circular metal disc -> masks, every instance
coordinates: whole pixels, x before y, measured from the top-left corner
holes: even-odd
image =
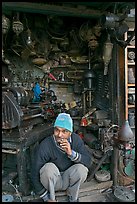
[[[135,193],[131,190],[126,187],[118,186],[114,191],[114,196],[121,202],[130,202],[135,200]]]
[[[110,180],[110,176],[111,177],[109,172],[105,170],[100,170],[95,173],[95,178],[99,181],[101,182]]]

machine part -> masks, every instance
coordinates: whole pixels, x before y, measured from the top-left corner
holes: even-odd
[[[103,53],[104,69],[104,75],[107,75],[108,70],[108,66],[112,57],[113,44],[112,44],[110,39],[110,35],[108,35],[108,39],[107,40],[104,44]]]
[[[85,88],[90,89],[88,90],[93,90],[94,92],[95,88],[96,80],[95,74],[93,70],[87,70],[84,74],[85,84]]]
[[[65,81],[65,76],[64,72],[60,72],[60,74],[58,76],[57,80],[61,81]]]
[[[110,13],[107,15],[103,14],[100,18],[100,22],[101,26],[104,26],[106,28],[117,28],[119,25],[119,20],[120,22],[119,16],[116,15],[112,13]]]
[[[36,58],[32,60],[32,63],[36,65],[43,65],[47,63],[47,60],[43,58]]]
[[[60,56],[59,61],[61,66],[62,65],[71,65],[71,61],[69,56],[65,55],[67,56],[63,55],[65,56]]]
[[[12,28],[15,33],[16,33],[17,37],[18,37],[20,33],[24,30],[24,26],[23,25],[19,19],[19,12],[17,12],[16,16],[14,16],[12,24]]]
[[[5,34],[8,32],[10,25],[10,21],[3,13],[2,18],[2,33]]]
[[[103,152],[99,150],[93,150],[93,156],[98,159],[101,159],[103,155]]]
[[[92,114],[96,111],[96,108],[91,108],[93,109],[90,109],[88,113],[87,113],[81,118],[86,118]]]
[[[135,179],[135,165],[133,160],[129,160],[128,164],[125,166],[124,171],[128,177],[129,176],[131,179]]]
[[[128,104],[132,104],[131,105],[133,104],[134,106],[135,102],[135,93],[133,94],[128,93]]]
[[[16,98],[18,105],[23,106],[27,106],[32,99],[33,97],[33,92],[28,90],[26,90],[22,87],[13,87],[15,88],[12,87],[8,89],[13,93],[15,98]]]
[[[73,90],[75,94],[81,94],[82,92],[83,86],[79,81],[75,81],[74,83]]]
[[[135,60],[135,52],[131,51],[128,53],[128,58],[132,60]]]
[[[72,28],[71,32],[70,30],[70,35],[73,40],[75,45],[76,45],[77,48],[81,49],[82,47],[82,43],[78,35],[78,31],[79,32],[77,28]]]
[[[59,48],[63,51],[65,52],[68,51],[69,47],[69,40],[66,36],[59,44]]]
[[[134,138],[134,135],[132,131],[130,125],[129,127],[129,123],[128,120],[126,120],[119,131],[118,138],[119,142],[129,142],[131,139],[131,142]]]
[[[20,125],[20,121],[22,116],[23,116],[23,113],[20,107],[20,105],[19,107],[15,98],[11,92],[9,91],[3,91],[2,94],[2,129],[11,129],[16,127]]]
[[[118,126],[116,125],[112,125],[108,128],[103,128],[105,127],[101,128],[100,126],[99,130],[99,133],[98,138],[100,141],[101,146],[101,150],[104,152],[106,152],[106,151],[111,145],[112,147],[114,142],[113,139],[114,135],[116,137],[118,134]]]
[[[96,120],[103,119],[103,120],[107,118],[108,118],[108,113],[106,111],[102,110],[97,110],[94,114],[94,116]]]
[[[87,181],[89,181],[93,178],[95,174],[101,166],[104,161],[110,156],[112,155],[112,148],[111,148],[109,149],[108,150],[108,151],[104,153],[104,154],[100,160],[99,161],[97,165],[91,174],[88,178]]]
[[[135,36],[133,36],[133,37],[129,43],[130,45],[135,46]]]
[[[70,58],[73,63],[82,64],[88,63],[89,60],[88,60],[87,56],[73,56],[75,57],[70,57]]]
[[[79,32],[79,36],[82,41],[86,41],[87,33],[88,30],[90,26],[89,24],[89,20],[88,22],[84,23],[80,26]]]
[[[79,115],[79,112],[77,108],[73,108],[69,110],[69,112],[71,116],[71,117],[75,117]]]
[[[95,173],[95,178],[98,180],[96,181],[102,182],[109,181],[111,177],[109,172],[106,170],[100,170]]]
[[[68,79],[82,79],[82,76],[84,71],[82,70],[77,70],[73,71],[67,71],[66,75]]]
[[[135,112],[129,112],[128,116],[129,124],[130,126],[134,127],[135,125]]]
[[[128,150],[127,151],[127,156],[126,154],[127,158],[127,162],[128,161],[124,168],[124,170],[125,174],[131,178],[131,179],[135,179],[135,146],[132,150],[132,148]]]
[[[126,187],[121,186],[117,186],[114,191],[114,195],[119,202],[133,202],[135,199],[135,193],[131,190]]]
[[[5,194],[7,195],[2,195],[2,202],[13,202],[14,200],[13,196],[9,194]]]
[[[135,71],[132,67],[130,68],[129,66],[128,71],[128,83],[132,83],[130,84],[135,83]]]
[[[87,36],[88,46],[91,50],[95,50],[96,49],[98,45],[98,41],[96,36],[92,33],[92,29],[88,30]]]
[[[66,37],[68,30],[67,32],[67,28],[66,25],[61,17],[55,16],[48,16],[47,23],[47,27],[46,31],[51,38],[52,36],[52,39],[62,40],[63,38],[63,41]]]

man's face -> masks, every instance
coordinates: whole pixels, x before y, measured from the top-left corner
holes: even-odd
[[[54,127],[54,135],[56,139],[57,142],[60,143],[65,139],[67,139],[71,136],[71,132],[63,128],[59,127]]]

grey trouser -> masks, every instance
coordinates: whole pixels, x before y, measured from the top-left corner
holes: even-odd
[[[70,201],[75,201],[78,199],[79,189],[81,184],[86,180],[88,172],[88,168],[81,164],[75,164],[69,168],[65,171],[61,173],[60,174],[59,170],[55,164],[51,163],[46,163],[40,170],[40,180],[43,186],[49,191],[51,200],[55,200],[55,191],[64,190],[68,190],[66,191]]]

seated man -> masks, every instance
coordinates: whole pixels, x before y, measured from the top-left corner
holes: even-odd
[[[55,191],[66,190],[68,198],[68,202],[78,202],[79,189],[81,184],[86,180],[88,173],[88,169],[91,164],[91,156],[84,143],[80,136],[73,132],[73,123],[72,119],[69,114],[64,113],[60,113],[57,117],[54,124],[54,134],[50,136],[45,138],[40,144],[35,154],[34,161],[32,168],[32,181],[34,185],[36,193],[42,198],[44,202],[56,202]]]

